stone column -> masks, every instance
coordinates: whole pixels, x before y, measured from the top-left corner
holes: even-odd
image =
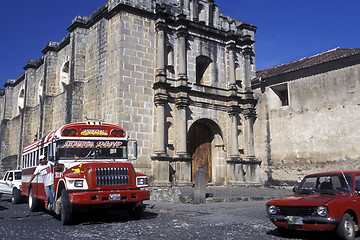
[[[166,27],[165,20],[161,18],[160,17],[157,21],[156,25],[157,37],[157,61],[156,63],[157,67],[156,71],[157,71],[156,77],[158,82],[166,82],[166,76],[165,57],[165,31]]]
[[[252,92],[251,81],[251,56],[253,52],[251,47],[250,46],[246,46],[245,48],[244,46],[243,52],[245,63],[244,73],[245,79],[244,83],[245,91],[248,92]],[[252,97],[252,94],[251,95]]]
[[[253,54],[252,47],[249,45],[245,45],[243,49],[243,53],[245,61],[245,73],[244,71],[245,78],[244,82],[245,92],[245,99],[247,103],[245,104],[243,113],[245,118],[245,127],[244,131],[245,139],[245,148],[246,164],[248,165],[249,175],[249,180],[253,182],[258,181],[258,177],[256,171],[257,171],[257,167],[261,162],[255,157],[254,144],[254,124],[256,117],[256,113],[255,106],[256,102],[254,99],[251,83],[251,58]]]
[[[232,184],[242,184],[244,179],[244,174],[242,162],[242,157],[241,159],[239,151],[238,132],[238,123],[240,111],[240,109],[238,105],[236,105],[237,101],[233,101],[229,114],[231,120],[230,133],[230,141],[229,145],[230,152],[229,157],[231,157],[227,160],[228,166],[228,181]]]
[[[165,134],[166,128],[165,124],[166,120],[166,105],[168,101],[168,95],[167,90],[169,85],[166,81],[165,52],[165,31],[167,27],[165,20],[165,10],[161,7],[157,7],[156,11],[157,17],[156,24],[157,40],[156,73],[155,82],[153,87],[154,91],[155,117],[155,125],[156,127],[154,137],[154,154],[151,158],[152,160],[152,170],[154,179],[153,186],[169,186],[171,185],[169,177],[170,164],[170,160],[166,151],[166,143]]]
[[[177,124],[178,122],[178,128],[177,130],[178,134],[177,155],[181,158],[188,158],[187,149],[186,150],[187,144],[187,108],[189,104],[188,99],[184,97],[179,97],[181,98],[176,99],[176,104],[178,111],[178,119]]]
[[[229,111],[229,115],[231,123],[230,128],[230,140],[229,147],[230,151],[229,155],[230,159],[227,160],[228,166],[228,181],[232,184],[242,184],[244,180],[244,173],[243,169],[242,160],[240,156],[239,148],[238,133],[238,127],[239,115],[241,111],[239,104],[239,102],[241,99],[238,95],[237,87],[236,82],[236,69],[235,65],[237,48],[235,39],[231,39],[231,40],[227,42],[227,47],[229,55],[229,69],[228,67],[229,75],[229,92],[230,90],[229,105],[230,109]],[[232,37],[235,38],[236,36]]]
[[[165,145],[165,123],[166,119],[165,114],[165,105],[167,101],[167,95],[163,93],[157,93],[154,98],[154,102],[156,107],[155,110],[156,118],[155,139],[155,143],[154,153],[156,156],[167,157]]]
[[[227,44],[228,49],[229,53],[229,84],[231,89],[236,89],[236,76],[235,59],[235,54],[236,46],[235,41],[229,41]]]
[[[199,12],[198,8],[199,10],[198,5],[199,5],[198,0],[192,0],[193,3],[192,8],[193,8],[192,11],[193,17],[193,21],[198,21],[198,16]]]
[[[177,29],[177,36],[178,40],[177,44],[178,56],[178,81],[181,83],[177,86],[187,87],[188,78],[187,73],[187,37],[188,35],[186,23],[186,15],[180,13],[177,17],[176,21]]]
[[[176,171],[177,185],[182,186],[187,186],[191,185],[191,162],[192,158],[187,152],[187,111],[189,103],[189,98],[188,100],[186,89],[189,89],[184,87],[178,87],[184,91],[178,93],[175,102],[176,106],[178,110],[178,117],[176,122],[177,124],[177,134],[176,141],[177,139],[176,150],[176,156],[173,160],[176,167]]]
[[[154,144],[154,155],[150,158],[153,160],[152,165],[152,170],[154,179],[153,186],[170,186],[169,172],[170,168],[169,158],[166,152],[166,148],[165,144],[166,142],[165,135],[166,127],[165,129],[166,116],[165,107],[167,102],[168,96],[166,93],[166,84],[159,82],[154,85],[155,91],[154,104],[155,102],[155,112],[156,116],[155,121],[156,121],[155,125]]]
[[[209,16],[208,19],[209,22],[208,23],[209,26],[213,26],[214,24],[214,8],[215,10],[214,2],[216,1],[212,0],[209,0],[208,15]]]
[[[256,116],[255,109],[247,109],[244,111],[245,123],[245,150],[246,158],[249,159],[253,159],[255,158],[254,145],[254,121]]]
[[[187,86],[187,79],[188,81],[187,74],[187,61],[186,42],[186,38],[187,34],[186,30],[182,29],[178,32],[179,46],[179,66],[178,70],[179,72],[178,76],[181,83],[179,84],[182,86]]]
[[[229,115],[231,119],[231,138],[230,145],[231,143],[230,150],[230,158],[239,158],[240,156],[238,148],[238,126],[237,121],[238,123],[238,113],[234,111],[233,111],[229,113]]]

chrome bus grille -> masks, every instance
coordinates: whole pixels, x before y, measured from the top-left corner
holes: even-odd
[[[106,167],[102,168],[96,168],[96,182],[97,186],[103,186],[122,185],[128,185],[129,183],[128,168],[126,167]]]

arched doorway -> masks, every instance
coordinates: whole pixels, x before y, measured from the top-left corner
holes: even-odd
[[[203,165],[207,173],[207,178],[208,182],[212,182],[212,153],[211,148],[212,150],[211,144],[213,140],[214,136],[212,132],[209,127],[205,125],[200,122],[195,122],[191,127],[188,134],[188,144],[187,148],[190,155],[193,158],[192,163],[192,182],[195,178],[195,173],[198,169],[200,164]]]

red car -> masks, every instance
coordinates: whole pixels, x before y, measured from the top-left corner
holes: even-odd
[[[302,180],[299,186],[294,188],[294,195],[280,198],[269,201],[266,206],[269,219],[278,227],[279,232],[283,232],[289,229],[293,230],[314,231],[337,231],[337,234],[343,239],[355,239],[356,231],[358,231],[358,226],[360,219],[360,171],[333,171],[308,175]]]

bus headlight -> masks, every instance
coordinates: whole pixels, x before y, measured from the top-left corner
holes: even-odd
[[[82,189],[83,185],[83,182],[85,181],[81,180],[75,180],[74,186],[77,187],[81,187]]]
[[[148,186],[148,181],[147,177],[141,176],[142,177],[137,177],[136,179],[137,187],[144,187]]]
[[[84,180],[86,179],[73,179],[65,178],[66,180],[66,182],[68,190],[84,189],[88,189],[88,185],[86,181]]]

